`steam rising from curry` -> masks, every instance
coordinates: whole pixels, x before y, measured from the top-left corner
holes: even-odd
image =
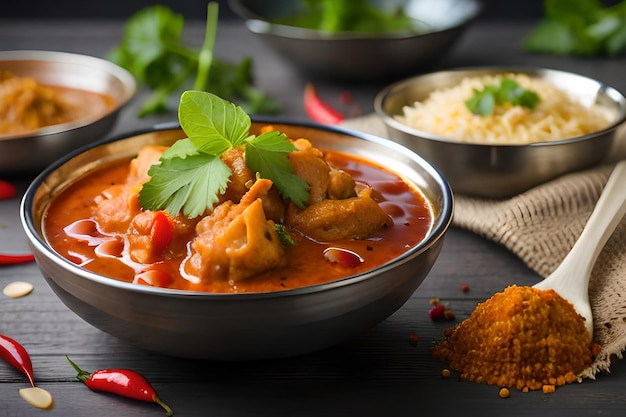
[[[150,286],[219,293],[260,292],[287,290],[336,280],[371,270],[396,258],[420,243],[431,229],[434,215],[430,203],[418,189],[399,175],[373,162],[352,154],[316,148],[308,139],[289,139],[298,149],[288,155],[295,173],[310,185],[308,205],[299,207],[279,194],[269,179],[262,178],[246,166],[242,149],[233,149],[220,157],[232,171],[227,188],[212,209],[192,219],[180,213],[174,215],[163,210],[147,210],[140,207],[138,194],[149,178],[148,169],[158,162],[165,147],[145,147],[134,159],[103,167],[76,182],[56,196],[50,205],[44,221],[45,234],[51,245],[59,254],[87,269],[115,279]]]
[[[5,135],[17,135],[31,133],[44,127],[71,122],[87,117],[92,117],[104,114],[115,104],[113,98],[107,95],[89,91],[60,86],[44,85],[29,77],[18,77],[12,73],[0,70],[0,139]]]

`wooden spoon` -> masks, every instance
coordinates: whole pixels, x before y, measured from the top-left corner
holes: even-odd
[[[547,277],[533,287],[544,290],[553,289],[560,295],[572,303],[577,311],[584,317],[587,330],[593,337],[593,317],[588,294],[588,285],[593,267],[600,252],[620,222],[626,212],[626,160],[622,160],[615,167],[609,178],[599,199],[580,236],[571,250],[559,266]]]

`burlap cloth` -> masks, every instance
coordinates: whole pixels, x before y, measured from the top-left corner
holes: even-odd
[[[506,200],[478,199],[456,194],[453,226],[465,229],[504,246],[517,256],[531,269],[542,277],[549,275],[561,262],[574,244],[580,234],[598,199],[616,161],[626,158],[626,125],[622,125],[618,133],[619,142],[603,166],[581,172],[568,174]],[[594,339],[603,349],[591,367],[584,372],[582,377],[594,378],[598,371],[610,372],[611,359],[615,357],[622,358],[622,353],[626,347],[626,216],[611,237],[600,254],[592,273],[589,286],[589,294],[594,317]],[[340,126],[385,137],[386,131],[384,124],[375,114],[344,121]]]

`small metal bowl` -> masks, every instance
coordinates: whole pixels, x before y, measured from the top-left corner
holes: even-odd
[[[104,137],[114,126],[121,108],[127,104],[135,94],[136,83],[132,75],[122,68],[108,61],[89,56],[62,52],[46,51],[0,51],[0,69],[11,72],[20,77],[31,77],[42,84],[66,87],[107,94],[113,99],[115,104],[106,113],[69,122],[45,127],[31,133],[19,135],[0,135],[0,174],[10,174],[30,172],[39,172],[55,160],[84,145]]]
[[[383,11],[394,5],[401,5],[408,16],[424,24],[428,29],[423,33],[392,32],[388,33],[340,32],[332,33],[272,23],[276,19],[294,15],[303,11],[302,2],[290,0],[266,0],[261,2],[252,0],[229,0],[230,7],[238,15],[244,19],[249,30],[304,72],[329,78],[362,81],[385,79],[412,74],[435,65],[455,43],[481,10],[481,3],[476,0],[404,0],[393,2],[382,0],[373,0],[369,3]]]
[[[609,154],[614,144],[617,129],[626,119],[626,98],[615,89],[595,80],[569,72],[542,68],[471,68],[442,71],[410,78],[386,87],[376,95],[374,105],[375,111],[384,121],[389,137],[413,150],[430,162],[443,173],[455,193],[488,198],[506,198],[520,193],[564,174],[588,168],[598,164]],[[417,101],[423,101],[435,90],[456,86],[464,77],[475,77],[504,73],[524,74],[546,80],[581,100],[586,105],[598,104],[613,110],[616,114],[615,120],[604,129],[587,135],[567,139],[527,144],[505,144],[501,145],[465,143],[415,129],[397,120],[394,116],[403,115],[403,106],[411,106]]]
[[[337,128],[257,119],[253,126],[254,131],[269,123],[291,137],[306,137],[319,147],[347,152],[390,166],[424,193],[434,212],[433,224],[423,241],[400,256],[373,270],[329,283],[278,292],[221,294],[164,289],[123,282],[88,271],[60,256],[47,242],[41,228],[49,202],[63,189],[85,174],[112,161],[130,158],[144,145],[153,144],[169,145],[185,136],[178,126],[165,127],[105,141],[88,147],[53,164],[36,178],[24,195],[20,211],[22,223],[39,268],[52,289],[68,307],[90,324],[138,347],[174,356],[218,360],[239,360],[284,357],[308,353],[347,341],[384,320],[402,306],[422,282],[439,255],[453,213],[453,199],[448,184],[433,167],[417,155],[392,141]]]

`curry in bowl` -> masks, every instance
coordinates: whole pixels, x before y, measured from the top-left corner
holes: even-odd
[[[347,341],[386,319],[403,305],[423,281],[439,256],[452,217],[453,197],[448,184],[441,174],[421,157],[393,141],[332,126],[282,121],[270,117],[250,119],[242,110],[206,95],[184,94],[179,109],[179,123],[108,139],[85,147],[55,162],[35,179],[22,198],[21,221],[39,269],[60,300],[89,324],[138,347],[173,356],[214,360],[243,360],[284,357],[308,353]],[[314,187],[325,182],[304,181],[294,157],[317,153],[308,178],[332,177],[341,180],[319,195]],[[343,207],[337,213],[319,209],[317,220],[331,219],[330,227],[309,227],[315,223],[297,221],[304,212],[326,206]],[[244,167],[224,160],[243,146],[245,163],[254,174],[250,182]],[[341,220],[356,225],[349,235],[327,236]],[[65,214],[59,208],[71,192],[77,199]],[[348,205],[364,202],[373,212],[351,212]],[[72,240],[70,250],[54,246],[51,242],[65,239]],[[128,177],[130,172],[147,173],[151,180]],[[312,201],[313,194],[329,197],[330,188],[334,197]],[[119,231],[103,220],[118,220]],[[85,195],[79,200],[78,183],[85,187]],[[95,217],[109,203],[111,212]],[[130,171],[143,159],[147,167]],[[157,164],[147,166],[162,150]],[[104,173],[109,168],[117,172],[109,178]],[[125,210],[117,211],[116,196]],[[130,244],[131,238],[150,244]],[[226,279],[225,266],[234,274]],[[108,266],[96,266],[103,258]],[[112,276],[123,270],[126,277]],[[349,189],[349,196],[336,191]],[[182,282],[188,289],[175,289]],[[244,185],[235,193],[235,184]]]
[[[205,103],[190,113],[202,114],[205,109],[215,109],[228,120],[222,127],[207,130],[203,127],[220,124],[219,119],[188,119],[183,114],[179,120],[188,137],[177,141],[171,147],[159,145],[144,146],[134,158],[105,165],[75,182],[55,197],[47,209],[43,227],[47,241],[60,255],[82,267],[104,276],[140,285],[211,293],[271,292],[321,284],[373,270],[397,258],[422,242],[432,229],[435,213],[427,197],[402,175],[364,158],[340,150],[316,148],[313,138],[288,137],[270,125],[263,125],[255,132],[250,131],[250,120],[241,110],[208,93],[186,92],[181,99],[181,109]]]
[[[12,136],[32,133],[42,128],[72,122],[86,118],[96,118],[104,115],[116,106],[115,98],[103,93],[65,86],[45,84],[30,76],[21,76],[9,71],[0,71],[0,137],[8,135]]]
[[[40,172],[57,160],[85,145],[101,139],[113,128],[123,107],[129,103],[136,93],[136,81],[128,71],[106,60],[91,56],[64,52],[19,50],[15,51],[0,51],[0,174],[25,174],[30,175]]]

